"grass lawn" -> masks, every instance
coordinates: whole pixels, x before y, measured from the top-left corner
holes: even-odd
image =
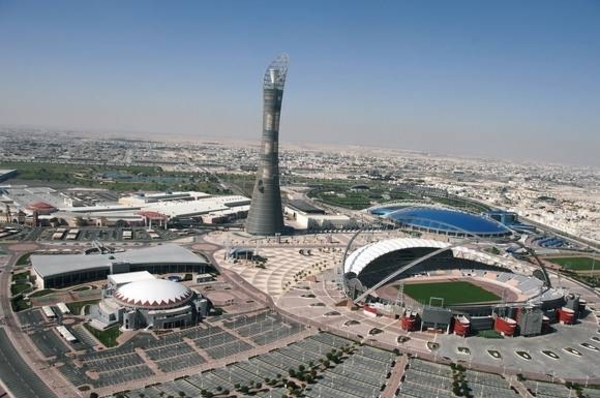
[[[13,274],[12,277],[12,281],[19,283],[28,281],[30,276],[30,272],[28,271],[24,272],[22,272]]]
[[[440,282],[424,283],[404,284],[404,293],[419,302],[429,304],[430,297],[443,298],[445,306],[469,303],[476,303],[494,301],[499,301],[500,297],[480,287],[465,281],[459,281],[455,282]],[[431,304],[441,304],[433,302]]]
[[[12,298],[11,300],[11,304],[12,310],[16,312],[31,308],[31,305],[29,301],[25,301],[22,297],[17,297],[19,298]]]
[[[26,284],[19,283],[17,284],[11,285],[10,289],[11,291],[11,295],[14,296],[30,288],[30,285]]]
[[[16,265],[19,266],[28,265],[29,263],[29,259],[32,253],[27,253],[22,256],[17,260]]]
[[[80,315],[81,309],[83,307],[89,304],[96,304],[100,301],[98,300],[91,300],[87,301],[83,301],[67,303],[67,306],[73,315]]]
[[[117,345],[116,338],[122,333],[119,329],[119,325],[112,327],[102,331],[97,330],[87,324],[83,324],[87,330],[93,335],[103,344],[107,347],[112,347]]]
[[[579,271],[592,270],[593,267],[595,270],[600,268],[600,261],[596,261],[592,258],[588,257],[559,257],[557,258],[545,258],[545,260],[559,265],[566,269],[575,271]],[[594,267],[595,261],[596,263]]]

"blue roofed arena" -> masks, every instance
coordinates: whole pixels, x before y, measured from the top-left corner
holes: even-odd
[[[457,237],[471,236],[475,236],[483,238],[498,238],[507,237],[512,234],[511,230],[499,222],[493,219],[461,211],[444,208],[423,206],[409,207],[397,205],[386,206],[373,208],[367,210],[372,214],[386,218],[392,221],[402,228],[407,228],[426,233],[438,234]]]

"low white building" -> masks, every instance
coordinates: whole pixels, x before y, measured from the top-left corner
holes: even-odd
[[[357,226],[356,219],[340,214],[328,214],[323,210],[314,206],[308,202],[300,201],[291,201],[284,209],[284,214],[293,224],[297,229],[306,230],[323,230],[338,229],[353,228]]]

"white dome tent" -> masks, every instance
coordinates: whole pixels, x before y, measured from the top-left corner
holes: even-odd
[[[122,330],[134,330],[142,328],[168,329],[195,325],[201,318],[206,316],[210,307],[209,300],[182,283],[164,279],[158,279],[148,274],[130,273],[128,274],[109,275],[107,285],[103,291],[103,300],[91,309],[92,326],[99,328],[104,328],[120,323]]]

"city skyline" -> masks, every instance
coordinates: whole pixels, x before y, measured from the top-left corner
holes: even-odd
[[[228,2],[223,4],[180,2],[175,5],[150,2],[57,3],[1,1],[0,6],[0,46],[5,54],[0,95],[0,124],[57,127],[78,130],[128,131],[180,136],[236,139],[258,141],[261,120],[259,87],[265,60],[284,50],[292,57],[293,76],[288,83],[286,117],[281,126],[285,142],[378,146],[455,155],[599,165],[595,152],[600,144],[600,118],[597,114],[600,94],[598,23],[600,7],[596,2],[505,2],[498,6],[474,2],[413,4],[342,2],[290,4]]]

